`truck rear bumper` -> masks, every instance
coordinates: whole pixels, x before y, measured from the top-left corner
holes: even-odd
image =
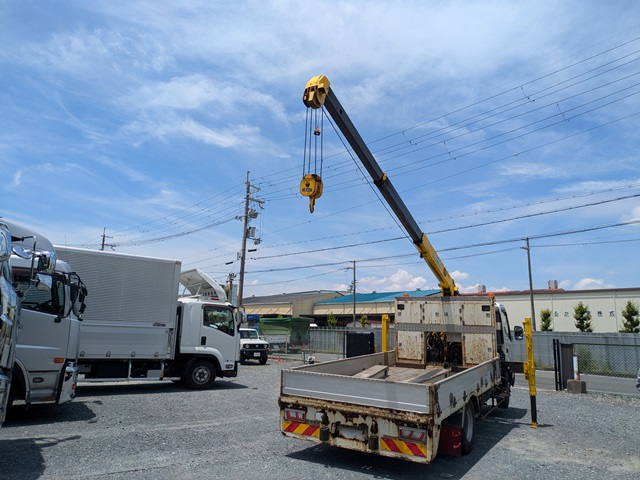
[[[433,446],[438,444],[438,428],[434,428],[433,416],[416,414],[403,414],[389,410],[372,407],[355,407],[351,405],[333,402],[329,405],[310,399],[303,399],[286,396],[280,396],[280,429],[283,435],[318,443],[323,443],[343,448],[390,457],[399,458],[420,463],[431,463],[438,450]]]

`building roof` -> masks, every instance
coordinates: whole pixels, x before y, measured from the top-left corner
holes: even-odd
[[[340,293],[341,292],[327,290],[318,290],[312,291],[264,296],[252,296],[243,298],[243,305],[268,304],[291,304],[297,302],[308,300],[312,300],[317,297],[323,297],[327,295],[334,294],[338,297],[344,294]]]
[[[591,289],[577,290],[566,290],[561,288],[553,289],[534,289],[533,291],[534,295],[545,294],[589,294],[600,293],[623,292],[634,292],[638,290],[638,287],[626,287],[622,288]],[[509,290],[507,291],[502,291],[490,292],[496,296],[507,296],[530,295],[530,290]]]
[[[360,304],[364,303],[387,302],[393,302],[396,297],[400,297],[406,294],[410,296],[431,296],[441,293],[440,288],[435,290],[423,290],[407,291],[371,293],[367,294],[361,293],[356,293],[355,298],[356,303]],[[317,302],[317,305],[339,304],[348,303],[346,304],[353,303],[354,299],[354,294],[349,294],[343,296],[328,300]]]

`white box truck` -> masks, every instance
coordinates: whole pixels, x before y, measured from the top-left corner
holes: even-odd
[[[181,271],[181,261],[111,252],[56,246],[57,254],[71,265],[82,278],[89,292],[86,309],[81,327],[79,357],[80,381],[115,381],[164,380],[183,381],[190,387],[195,389],[211,387],[216,377],[237,377],[240,346],[239,336],[240,316],[237,309],[227,301],[224,291],[214,280],[199,270]],[[187,292],[180,297],[180,283]]]

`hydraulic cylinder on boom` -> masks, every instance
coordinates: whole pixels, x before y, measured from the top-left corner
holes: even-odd
[[[376,160],[330,87],[330,83],[326,76],[321,75],[312,78],[307,83],[303,96],[303,102],[308,109],[324,109],[330,116],[371,177],[374,184],[379,190],[392,210],[407,232],[411,240],[438,280],[443,296],[452,296],[458,294],[458,288],[426,235],[419,227],[393,185],[387,174],[383,172]],[[307,174],[303,179],[300,190],[302,195],[310,197],[310,206],[322,193],[322,184],[320,176],[314,173],[311,179]],[[313,180],[307,189],[303,189],[303,184],[309,180]]]

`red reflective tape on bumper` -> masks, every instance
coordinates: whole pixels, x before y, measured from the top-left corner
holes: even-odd
[[[285,419],[283,427],[285,432],[301,435],[315,437],[319,437],[319,433],[320,427],[312,425],[302,423],[287,421]]]
[[[395,453],[408,455],[426,458],[426,445],[412,442],[406,442],[398,439],[394,439],[387,437],[383,437],[380,445],[381,449]]]

